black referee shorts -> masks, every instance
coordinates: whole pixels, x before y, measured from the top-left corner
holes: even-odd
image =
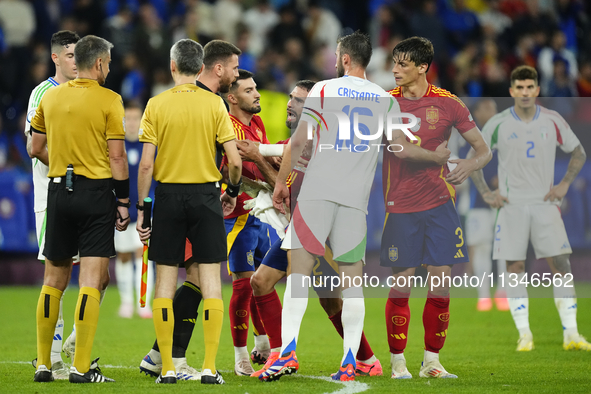
[[[114,234],[116,215],[116,205],[112,179],[90,179],[78,175],[74,183],[74,191],[68,192],[65,188],[65,177],[61,177],[61,182],[57,183],[52,179],[49,184],[48,193],[47,218],[45,247],[43,253],[49,260],[61,260],[70,258],[80,252],[80,257],[105,257],[109,258],[115,256],[114,239]]]
[[[220,190],[215,183],[201,184],[165,184],[159,183],[155,191],[155,198],[149,252],[149,259],[163,265],[179,265],[184,263],[186,239],[188,238],[192,245],[193,261],[200,263],[218,263],[227,259],[227,250],[226,235],[220,198]]]

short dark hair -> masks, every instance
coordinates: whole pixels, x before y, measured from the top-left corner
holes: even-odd
[[[298,87],[307,90],[308,92],[312,90],[312,89],[316,83],[316,82],[309,80],[301,80],[296,83],[296,87]]]
[[[178,41],[171,47],[170,53],[170,57],[176,64],[178,72],[183,75],[195,75],[199,73],[203,64],[204,52],[203,47],[194,40],[186,38]]]
[[[358,31],[348,35],[342,36],[336,41],[340,46],[340,55],[348,54],[351,58],[352,62],[364,68],[366,68],[371,59],[372,53],[372,48],[369,36],[363,33],[358,30]]]
[[[228,42],[221,40],[212,40],[204,46],[204,54],[203,63],[207,69],[219,63],[226,63],[232,55],[241,55],[242,51],[234,45]]]
[[[52,35],[51,42],[51,49],[52,53],[57,53],[61,52],[63,46],[72,44],[76,44],[80,40],[80,36],[75,32],[68,30],[63,30],[57,32]]]
[[[414,36],[401,41],[393,48],[392,54],[393,58],[400,56],[404,57],[413,62],[417,66],[423,64],[427,64],[427,71],[428,71],[433,60],[434,56],[434,49],[430,40],[426,38]]]
[[[95,63],[97,59],[109,53],[110,49],[113,48],[113,44],[102,38],[92,35],[88,35],[79,40],[75,48],[74,53],[76,64],[78,70],[90,70]]]
[[[535,81],[536,85],[538,84],[538,74],[535,68],[525,65],[521,65],[523,66],[519,66],[512,71],[510,77],[511,85],[513,85],[516,80],[525,80],[530,79]]]
[[[241,80],[249,79],[254,77],[253,73],[246,70],[240,69],[238,71],[239,75],[236,79],[232,84],[230,88],[230,90],[234,91],[238,86],[238,82]]]

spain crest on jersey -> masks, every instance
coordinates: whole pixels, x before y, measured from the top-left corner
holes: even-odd
[[[398,248],[396,247],[393,247],[389,248],[389,258],[391,262],[397,261],[398,257]]]
[[[254,267],[254,253],[253,251],[249,251],[248,253],[247,251],[247,263],[252,266]]]
[[[426,121],[430,124],[434,124],[438,122],[439,118],[438,109],[436,108],[429,108],[427,109],[426,110]]]

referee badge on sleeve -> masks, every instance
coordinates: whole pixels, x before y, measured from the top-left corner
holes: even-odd
[[[398,259],[398,248],[393,246],[389,248],[389,257],[390,261],[394,262],[395,261]]]

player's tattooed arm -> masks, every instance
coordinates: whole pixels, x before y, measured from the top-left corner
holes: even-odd
[[[509,202],[507,198],[501,195],[498,189],[491,191],[485,180],[482,169],[472,172],[471,178],[478,191],[481,195],[484,201],[488,204],[493,208],[497,209],[503,207],[505,202]]]
[[[562,181],[571,184],[574,180],[582,168],[586,160],[586,154],[584,149],[582,145],[578,145],[571,153],[571,156],[567,170],[567,172],[564,177]]]
[[[562,200],[568,191],[570,185],[574,180],[582,168],[586,160],[586,154],[582,145],[578,145],[571,153],[571,158],[568,165],[567,172],[560,183],[551,188],[548,194],[544,197],[544,201],[549,201],[553,202]]]

